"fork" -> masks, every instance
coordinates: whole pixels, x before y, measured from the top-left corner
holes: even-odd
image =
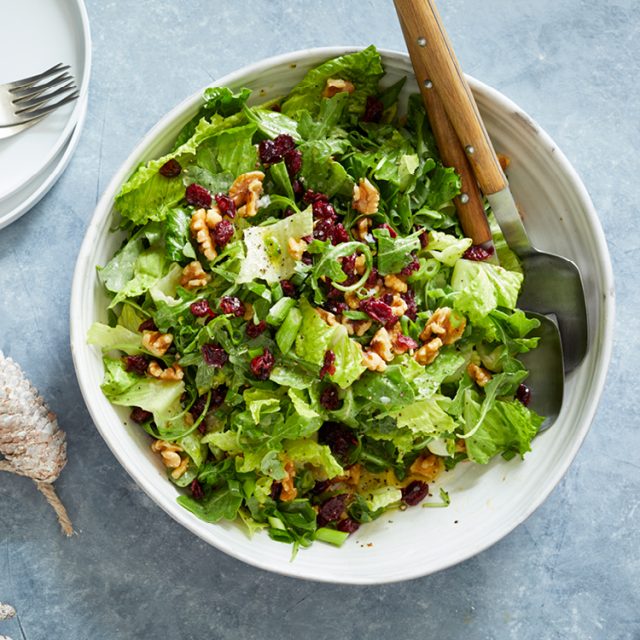
[[[79,95],[73,76],[68,73],[69,66],[59,63],[41,73],[6,84],[0,84],[0,139],[12,136],[37,123],[44,117],[60,107],[77,99]]]

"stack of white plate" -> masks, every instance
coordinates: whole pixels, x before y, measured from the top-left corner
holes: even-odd
[[[0,0],[0,83],[10,82],[39,73],[58,63],[68,64],[79,90],[80,99],[57,110],[29,129],[11,138],[0,140],[0,228],[10,224],[34,206],[55,183],[67,165],[76,147],[85,120],[91,60],[91,45],[88,18],[83,0],[22,0],[18,2]]]

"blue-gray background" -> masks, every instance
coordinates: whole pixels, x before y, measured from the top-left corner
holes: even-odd
[[[439,574],[405,583],[371,587],[344,587],[305,582],[262,572],[226,556],[195,538],[156,507],[119,466],[93,427],[78,390],[68,344],[69,291],[76,254],[98,196],[137,140],[168,110],[185,97],[229,71],[278,53],[315,46],[353,44],[405,49],[391,0],[188,0],[87,0],[93,36],[94,56],[87,122],[77,151],[63,177],[38,206],[0,234],[0,348],[19,362],[56,412],[69,440],[69,462],[57,486],[80,535],[64,540],[48,506],[28,480],[3,473],[0,479],[0,600],[16,605],[20,619],[0,624],[0,634],[32,640],[125,640],[142,638],[211,639],[313,638],[368,639],[403,638],[640,639],[640,437],[637,414],[638,364],[638,182],[640,21],[637,0],[449,0],[440,3],[443,17],[465,70],[507,94],[533,116],[556,140],[587,184],[607,236],[616,275],[618,303],[615,349],[604,397],[588,438],[567,475],[544,505],[513,533],[481,555]]]

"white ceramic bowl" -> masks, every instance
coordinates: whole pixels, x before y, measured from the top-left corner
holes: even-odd
[[[265,533],[249,540],[240,525],[229,523],[215,525],[204,523],[175,503],[179,491],[166,479],[164,469],[149,448],[149,438],[137,425],[128,423],[126,410],[112,406],[100,392],[103,370],[99,351],[87,345],[84,337],[93,321],[106,319],[107,299],[96,278],[95,265],[105,265],[122,240],[110,232],[114,195],[140,161],[157,157],[168,150],[181,127],[197,110],[202,97],[199,91],[165,116],[141,141],[110,183],[96,209],[80,251],[74,276],[71,304],[71,344],[77,374],[85,401],[100,433],[122,465],[146,493],[173,518],[202,539],[230,555],[261,568],[302,578],[333,582],[362,584],[392,582],[425,575],[462,561],[492,545],[516,527],[540,505],[566,472],[591,424],[604,382],[611,351],[614,304],[612,273],[604,236],[589,196],[576,173],[551,139],[518,107],[496,91],[471,78],[470,82],[488,130],[498,150],[512,157],[510,176],[513,193],[526,212],[526,226],[536,246],[572,259],[578,264],[584,279],[590,327],[590,347],[586,359],[567,381],[565,402],[558,422],[533,442],[533,450],[522,460],[497,460],[487,466],[464,464],[440,480],[452,496],[449,509],[409,509],[364,526],[340,549],[319,543],[300,551],[294,562],[290,562],[291,547],[271,541]],[[309,68],[329,58],[357,48],[326,48],[288,54],[263,61],[221,78],[216,84],[236,88],[247,86],[254,90],[254,98],[259,101],[285,94]],[[383,51],[387,84],[413,74],[408,55]],[[413,79],[405,85],[405,93],[418,91]]]

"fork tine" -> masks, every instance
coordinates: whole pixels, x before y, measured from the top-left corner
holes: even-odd
[[[42,80],[55,73],[67,70],[71,67],[62,63],[59,63],[39,74],[31,76],[7,84],[9,89],[26,87]]]
[[[41,106],[59,96],[77,89],[76,84],[72,81],[54,91],[40,95],[28,101],[16,104],[16,106],[21,107],[14,112],[17,116]],[[15,104],[18,101],[14,101]]]
[[[67,96],[53,104],[49,104],[38,109],[30,111],[26,111],[23,115],[26,117],[25,121],[30,119],[42,117],[71,102],[75,100],[79,97],[79,92],[76,91],[72,94]]]
[[[17,104],[22,101],[36,96],[49,89],[57,86],[63,82],[70,80],[73,80],[73,76],[65,72],[64,72],[45,84],[38,84],[30,86],[26,88],[10,89],[9,91],[16,96],[12,103]]]

